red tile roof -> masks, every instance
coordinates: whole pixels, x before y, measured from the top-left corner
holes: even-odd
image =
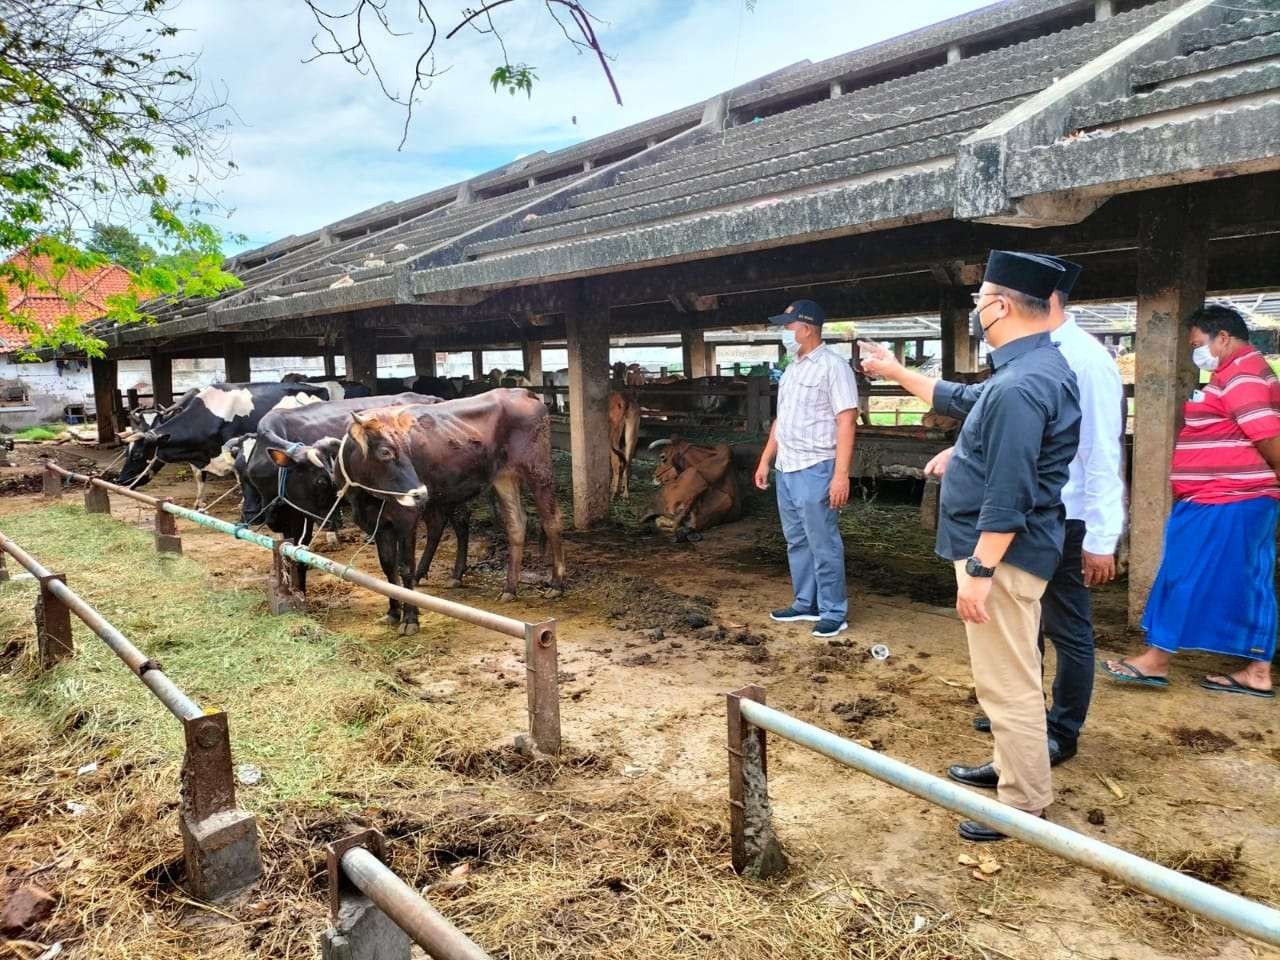
[[[42,255],[32,259],[22,250],[6,262],[13,262],[26,258],[23,267],[48,285],[35,285],[29,290],[0,281],[9,309],[13,312],[32,318],[44,329],[49,329],[70,312],[83,324],[107,313],[106,298],[126,292],[131,282],[131,275],[125,268],[112,264],[85,271],[69,268],[60,276],[56,276],[50,258]],[[27,346],[31,339],[26,333],[0,321],[0,352],[11,352]]]

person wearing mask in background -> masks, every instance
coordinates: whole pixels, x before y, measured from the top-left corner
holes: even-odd
[[[815,621],[813,636],[830,638],[846,630],[848,609],[843,545],[838,526],[838,513],[848,500],[858,398],[853,372],[848,362],[821,342],[825,316],[820,306],[810,300],[797,300],[785,312],[769,319],[770,325],[783,327],[782,335],[790,360],[779,384],[777,414],[754,475],[755,486],[767,490],[770,466],[776,457],[777,502],[788,555],[794,598],[788,607],[771,612],[771,619],[782,622]]]
[[[981,386],[938,381],[906,368],[880,345],[865,345],[863,364],[868,373],[893,380],[943,415],[965,419],[954,453],[942,479],[936,552],[954,563],[958,587],[956,607],[965,625],[977,699],[991,722],[994,745],[993,761],[976,767],[954,765],[947,771],[952,780],[988,788],[994,772],[1000,801],[1034,815],[1042,815],[1053,800],[1039,645],[1040,600],[1060,561],[1066,526],[1061,494],[1079,443],[1080,409],[1075,377],[1050,335],[1049,301],[1065,272],[1059,263],[1029,254],[993,250],[970,317],[975,337],[988,339],[993,376]],[[1005,835],[975,820],[960,823],[960,837],[975,842],[1004,840]]]
[[[1172,656],[1183,650],[1197,650],[1246,659],[1246,665],[1233,673],[1202,677],[1200,686],[1211,691],[1275,699],[1270,666],[1276,651],[1277,609],[1275,591],[1276,530],[1280,496],[1280,383],[1265,358],[1249,343],[1247,326],[1239,313],[1227,306],[1205,305],[1189,318],[1193,363],[1213,375],[1184,404],[1184,422],[1176,441],[1170,476],[1174,501],[1165,532],[1163,555],[1141,622],[1149,645],[1142,655],[1103,663],[1103,670],[1117,683],[1165,688]]]
[[[1089,588],[1113,580],[1116,574],[1115,552],[1125,523],[1125,504],[1122,456],[1125,399],[1118,367],[1106,349],[1064,312],[1067,300],[1083,268],[1062,258],[1046,257],[1062,266],[1064,271],[1050,300],[1050,335],[1077,378],[1081,411],[1080,442],[1062,493],[1067,519],[1062,558],[1047,587],[1041,602],[1041,635],[1050,639],[1056,651],[1056,669],[1047,721],[1050,762],[1053,767],[1075,756],[1091,699],[1095,669],[1094,634]],[[925,468],[925,473],[943,477],[953,449],[939,453]],[[981,732],[990,732],[990,719],[979,716],[973,726]],[[994,770],[986,770],[986,778],[993,787],[997,779]]]

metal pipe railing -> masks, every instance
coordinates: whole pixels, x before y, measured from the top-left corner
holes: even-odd
[[[84,622],[129,668],[179,720],[188,720],[204,716],[204,711],[166,676],[157,664],[136,647],[113,625],[48,570],[8,537],[0,533],[0,548],[30,572],[46,590]]]
[[[341,869],[347,878],[417,944],[436,960],[492,960],[492,958],[379,860],[372,852],[361,846],[354,846],[342,853],[339,859]]]
[[[942,807],[971,818],[1011,836],[1093,870],[1113,877],[1125,884],[1270,945],[1280,946],[1280,910],[1241,897],[1077,832],[971,792],[955,784],[929,774],[741,695],[736,701],[743,720]]]

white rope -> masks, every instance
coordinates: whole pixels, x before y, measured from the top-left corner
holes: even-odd
[[[377,488],[366,485],[352,479],[345,463],[344,450],[349,434],[343,436],[338,452],[337,462],[345,479],[345,483],[338,497],[344,496],[348,488],[353,486],[379,496],[387,496],[397,498],[409,495],[411,491],[394,491]]]
[[[212,509],[215,506],[232,493],[236,492],[241,489],[238,484],[228,489],[224,494],[219,497],[198,512],[208,514]]]

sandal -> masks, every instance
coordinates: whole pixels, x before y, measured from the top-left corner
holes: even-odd
[[[1170,685],[1168,679],[1164,677],[1147,676],[1126,660],[1119,660],[1120,667],[1127,668],[1128,673],[1112,669],[1105,660],[1099,662],[1100,669],[1116,682],[1158,688],[1166,688]]]
[[[1216,692],[1242,694],[1268,700],[1275,699],[1276,695],[1273,688],[1261,689],[1248,686],[1239,682],[1229,675],[1220,675],[1227,683],[1219,683],[1206,676],[1200,680],[1199,687]]]

